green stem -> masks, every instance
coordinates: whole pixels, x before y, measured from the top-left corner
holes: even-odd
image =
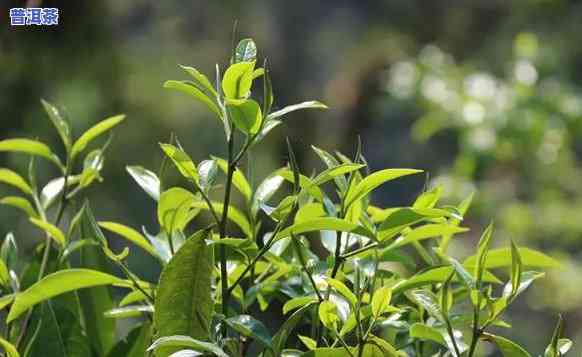
[[[230,199],[231,187],[235,168],[235,164],[233,162],[234,139],[232,131],[228,141],[228,162],[227,175],[223,205],[222,216],[219,226],[220,239],[223,239],[226,235],[226,228]],[[228,283],[227,270],[226,247],[221,244],[219,251],[220,258],[221,280],[222,311],[224,316],[227,316],[230,293]]]

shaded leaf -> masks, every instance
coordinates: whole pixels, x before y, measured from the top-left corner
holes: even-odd
[[[140,166],[127,166],[126,169],[128,172],[143,190],[152,198],[157,201],[159,200],[160,192],[160,181],[156,174]]]

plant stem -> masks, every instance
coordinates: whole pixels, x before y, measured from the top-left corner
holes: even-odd
[[[298,258],[304,271],[308,277],[309,280],[320,302],[323,301],[323,297],[322,297],[312,276],[310,272],[308,271],[305,260],[301,251],[299,243],[294,235],[292,233],[291,238],[294,244],[294,247],[296,251]]]
[[[220,239],[223,239],[226,235],[226,226],[230,201],[230,196],[233,176],[236,163],[233,162],[234,138],[232,130],[228,140],[228,162],[227,175],[223,205],[222,216],[219,226]],[[225,245],[221,245],[219,251],[220,258],[221,280],[222,311],[224,316],[227,316],[230,293],[228,285],[227,268],[226,249]]]

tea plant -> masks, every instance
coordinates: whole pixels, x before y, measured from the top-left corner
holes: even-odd
[[[226,72],[216,66],[216,84],[192,67],[182,67],[191,77],[190,81],[167,81],[163,87],[179,91],[198,101],[214,113],[225,133],[227,158],[212,156],[196,165],[175,138],[160,145],[165,157],[158,174],[139,166],[128,166],[127,171],[156,204],[159,233],[140,232],[120,222],[97,221],[83,195],[84,189],[99,181],[107,144],[86,154],[82,164],[79,158],[91,143],[123,121],[123,115],[104,120],[73,141],[69,124],[60,111],[47,102],[42,102],[64,145],[66,157],[63,161],[46,145],[33,139],[0,140],[0,150],[31,155],[27,178],[9,169],[0,170],[0,181],[21,191],[21,195],[4,197],[1,203],[20,209],[45,236],[25,262],[19,257],[17,238],[8,233],[0,251],[1,308],[7,310],[0,342],[7,356],[260,356],[477,356],[484,341],[491,343],[505,356],[531,356],[519,344],[493,332],[510,326],[502,315],[525,289],[544,274],[536,269],[555,268],[559,263],[542,253],[508,243],[508,248],[492,249],[493,224],[485,230],[473,255],[461,261],[448,254],[449,242],[468,230],[461,225],[472,200],[470,196],[457,206],[440,205],[441,188],[425,191],[408,207],[379,208],[371,203],[370,194],[386,182],[422,172],[414,169],[387,169],[370,172],[359,146],[353,158],[312,147],[326,169],[309,176],[302,174],[288,141],[288,164],[269,175],[256,188],[250,184],[240,167],[249,150],[279,125],[289,113],[302,109],[327,108],[317,101],[305,102],[274,111],[272,87],[267,66],[257,67],[257,51],[253,40],[245,39],[236,46]],[[157,282],[146,282],[127,262],[129,247],[114,253],[108,241],[122,238],[150,255],[163,269]],[[560,318],[543,356],[563,356],[573,343],[562,337],[563,324]],[[36,176],[36,158],[48,159],[58,168],[58,175],[42,188]],[[182,174],[184,187],[167,187],[164,176],[170,168]],[[136,325],[123,339],[116,335],[116,321],[131,318]],[[266,328],[264,311],[284,318],[282,325]],[[250,93],[260,79],[262,83],[262,98],[259,103]],[[232,194],[240,195],[242,206],[233,205]],[[112,292],[123,291],[122,299],[113,299]],[[194,219],[205,214],[206,220]]]

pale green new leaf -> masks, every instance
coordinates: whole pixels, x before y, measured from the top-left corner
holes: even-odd
[[[159,222],[166,232],[170,234],[177,231],[182,231],[193,217],[191,213],[194,204],[197,200],[196,196],[189,191],[179,187],[173,187],[163,192],[160,197],[157,212]]]
[[[556,260],[538,251],[531,249],[521,247],[523,248],[519,248],[519,254],[521,258],[522,264],[525,267],[552,268],[556,268],[560,267],[560,263]],[[485,268],[490,269],[508,267],[512,265],[511,252],[511,248],[502,248],[498,249],[492,249],[488,251]],[[477,256],[474,255],[466,259],[463,263],[466,267],[475,267]]]
[[[17,295],[8,315],[7,322],[13,321],[30,308],[41,302],[64,293],[81,289],[86,288],[105,285],[124,284],[124,280],[108,274],[93,270],[87,269],[66,269],[48,275],[25,290]]]
[[[227,99],[243,99],[247,97],[252,85],[254,66],[255,68],[255,61],[250,62],[241,62],[233,64],[227,69],[222,80],[222,88]]]
[[[61,246],[63,246],[66,244],[66,240],[65,236],[60,229],[52,224],[42,220],[30,216],[29,221],[43,230]]]
[[[482,338],[488,341],[490,341],[496,344],[502,353],[504,357],[531,357],[531,355],[524,349],[520,346],[514,342],[506,338],[488,333],[484,333]]]
[[[350,304],[354,307],[358,304],[358,300],[355,294],[342,282],[336,279],[328,278],[327,281],[329,285],[330,285],[336,290],[343,296],[347,299]]]
[[[55,106],[41,98],[41,102],[51,121],[53,125],[57,131],[68,153],[71,148],[72,141],[70,128],[68,123]]]
[[[327,109],[328,107],[324,104],[320,102],[316,101],[307,101],[297,104],[288,106],[280,110],[274,112],[268,115],[267,118],[268,121],[274,120],[286,115],[287,114],[294,111],[306,109]]]
[[[246,134],[251,135],[257,134],[262,125],[263,117],[261,109],[258,103],[251,99],[249,99],[239,104],[228,104],[227,107],[230,119],[234,124],[234,126]]]
[[[339,320],[339,316],[337,314],[337,309],[336,305],[332,302],[328,300],[323,300],[319,306],[318,313],[320,320],[325,327],[333,331],[337,330],[337,324]]]
[[[58,158],[51,150],[47,145],[41,142],[34,140],[22,138],[16,138],[12,139],[0,140],[0,152],[4,151],[9,152],[18,152],[43,157],[55,163],[60,167],[63,166]]]
[[[228,357],[228,355],[218,346],[212,343],[207,342],[195,339],[189,336],[179,335],[175,335],[171,336],[167,336],[159,338],[148,348],[148,351],[156,351],[160,349],[165,348],[171,347],[173,350],[180,346],[179,350],[185,348],[190,348],[199,351],[206,352],[210,352],[219,357]]]
[[[21,197],[15,196],[8,196],[0,199],[0,204],[8,205],[21,210],[26,213],[30,217],[35,218],[39,218],[39,216],[35,209],[30,202],[26,199]]]
[[[106,230],[117,234],[140,247],[153,256],[157,258],[160,258],[155,250],[149,241],[140,233],[134,229],[125,225],[114,222],[105,221],[97,223],[102,228]]]
[[[446,224],[427,224],[411,230],[395,241],[388,247],[389,250],[401,247],[410,243],[432,238],[440,237],[444,235],[456,234],[468,231],[467,228]]]
[[[184,70],[190,75],[191,75],[197,84],[203,89],[214,96],[215,97],[217,97],[217,93],[214,87],[206,76],[193,67],[179,65]]]
[[[364,227],[347,221],[346,220],[330,217],[323,217],[297,223],[290,226],[278,233],[275,239],[277,240],[291,235],[292,234],[298,235],[309,232],[325,230],[348,232],[364,236],[373,239],[375,238],[374,234]]]
[[[193,84],[187,81],[167,80],[169,81],[164,82],[163,87],[169,89],[173,89],[188,95],[193,98],[197,100],[203,104],[220,119],[222,118],[221,112],[215,102]]]
[[[4,168],[0,168],[0,183],[3,183],[11,185],[19,189],[23,192],[28,194],[32,194],[32,189],[26,181],[25,179],[15,172],[11,170]]]
[[[77,139],[73,145],[71,153],[72,158],[73,158],[87,147],[88,144],[101,135],[107,132],[119,124],[125,119],[125,115],[117,115],[106,119],[100,122],[92,127],[84,133],[82,135],[79,139]]]
[[[392,295],[392,288],[388,286],[384,286],[374,292],[371,303],[372,309],[372,313],[375,318],[377,318],[387,311],[390,304],[391,299]]]
[[[9,342],[2,338],[0,338],[0,344],[5,352],[7,357],[20,357],[20,355],[15,346]]]
[[[240,169],[236,168],[233,174],[232,182],[235,187],[243,196],[248,203],[251,199],[252,195],[252,190],[250,185],[248,181]],[[224,159],[212,156],[212,158],[216,161],[220,169],[227,175],[228,169],[228,162]],[[281,182],[283,180],[280,178]]]
[[[375,172],[366,177],[356,185],[349,188],[346,194],[345,201],[345,206],[348,207],[357,200],[361,199],[382,184],[400,177],[414,174],[422,172],[422,170],[410,169],[387,169]]]
[[[199,180],[199,175],[196,166],[193,162],[191,158],[181,149],[173,145],[169,144],[160,143],[160,146],[164,152],[171,160],[182,175],[186,178],[192,181],[198,186]]]

